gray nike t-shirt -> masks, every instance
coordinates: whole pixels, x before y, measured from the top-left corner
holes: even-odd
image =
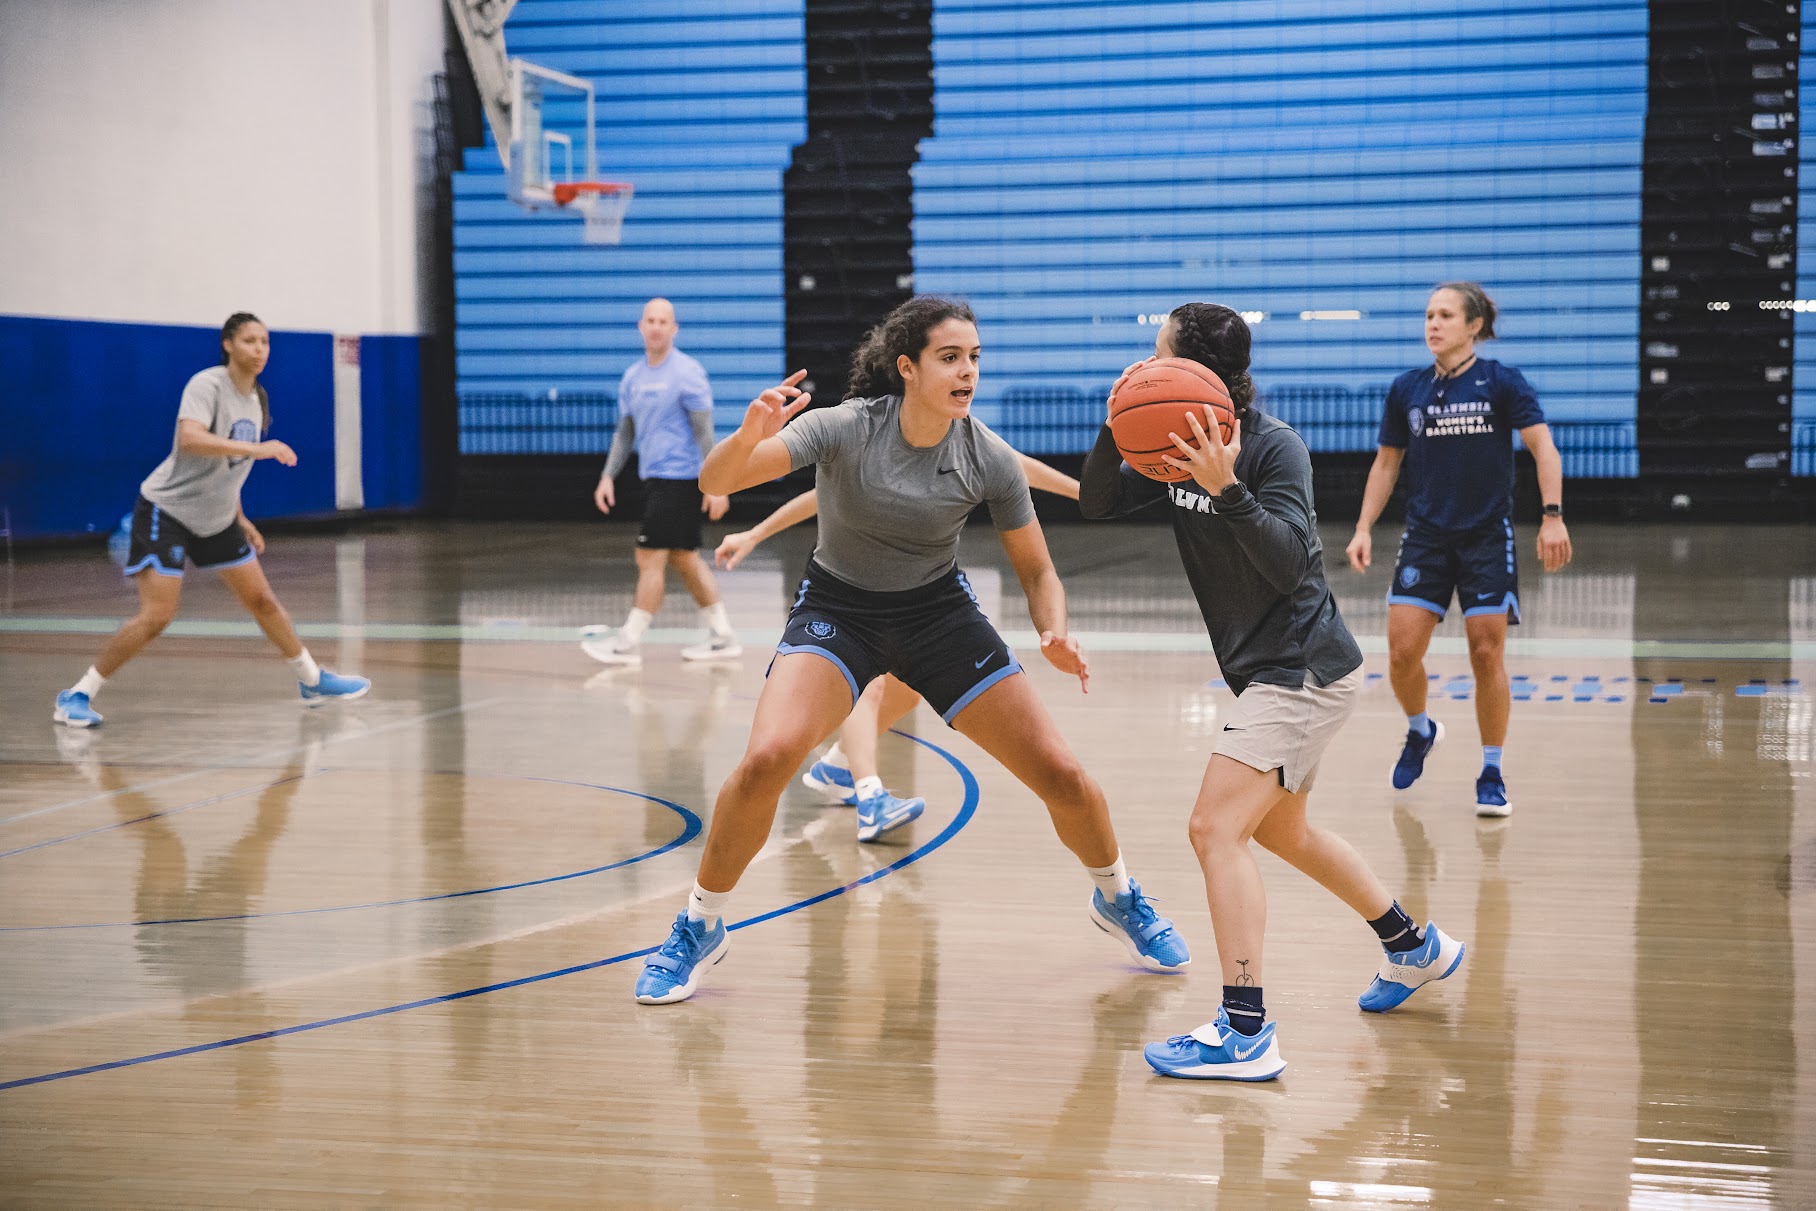
[[[234,523],[239,511],[241,489],[256,460],[250,457],[226,458],[182,452],[173,438],[172,452],[140,485],[141,494],[200,538],[220,533]],[[243,395],[235,387],[226,366],[216,366],[195,374],[184,388],[177,419],[197,421],[219,437],[246,442],[259,442],[263,412],[256,389]]]
[[[994,525],[1001,531],[1020,529],[1036,519],[1025,476],[1014,450],[976,418],[955,420],[940,443],[927,449],[911,446],[901,434],[899,397],[887,396],[806,412],[779,434],[791,457],[791,470],[817,463],[819,518],[815,562],[856,587],[884,593],[925,586],[953,568],[965,519],[979,503],[988,504]]]

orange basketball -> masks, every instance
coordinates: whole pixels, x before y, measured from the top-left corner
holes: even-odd
[[[1175,434],[1192,445],[1192,431],[1187,420],[1188,413],[1198,413],[1201,425],[1207,424],[1203,410],[1208,406],[1217,418],[1222,439],[1228,443],[1234,431],[1235,417],[1232,401],[1222,380],[1213,371],[1190,359],[1170,358],[1153,360],[1134,370],[1109,400],[1110,428],[1122,458],[1143,476],[1162,482],[1177,482],[1189,479],[1189,474],[1163,461],[1162,454],[1180,455],[1168,434]]]

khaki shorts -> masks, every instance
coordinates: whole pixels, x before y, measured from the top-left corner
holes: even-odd
[[[1263,772],[1279,770],[1282,787],[1294,794],[1311,789],[1321,756],[1354,710],[1357,692],[1364,678],[1360,667],[1326,687],[1318,687],[1309,678],[1300,689],[1253,683],[1241,694],[1224,724],[1214,751]]]

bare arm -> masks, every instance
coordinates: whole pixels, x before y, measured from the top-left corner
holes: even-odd
[[[802,369],[753,399],[738,430],[712,448],[703,462],[699,485],[703,494],[725,496],[779,477],[792,469],[792,458],[778,435],[785,424],[809,404],[812,395],[800,392],[797,385],[807,374]]]
[[[1364,496],[1354,536],[1346,549],[1346,554],[1353,569],[1359,572],[1367,570],[1372,560],[1372,527],[1378,520],[1392,494],[1406,454],[1404,448],[1382,445],[1378,449],[1367,479]]]
[[[811,490],[786,502],[750,530],[733,533],[726,536],[714,552],[715,563],[722,568],[734,568],[761,542],[817,514],[817,490]]]
[[[1561,459],[1547,425],[1540,423],[1520,430],[1520,436],[1534,458],[1542,505],[1562,505],[1563,478]],[[1538,555],[1546,572],[1555,572],[1568,564],[1574,555],[1567,529],[1561,516],[1542,518],[1538,542]]]
[[[206,457],[274,459],[287,466],[294,466],[297,460],[294,452],[285,443],[273,440],[249,442],[220,437],[198,421],[182,419],[177,423],[177,446],[182,452]]]
[[[1079,678],[1081,691],[1088,688],[1088,665],[1075,639],[1068,636],[1065,592],[1055,569],[1040,524],[1036,521],[1017,529],[999,532],[999,537],[1024,591],[1031,619],[1040,637],[1042,655],[1055,667]]]
[[[1080,486],[1079,481],[1062,473],[1042,462],[1018,451],[1017,457],[1022,467],[1030,488],[1075,500],[1079,500]]]

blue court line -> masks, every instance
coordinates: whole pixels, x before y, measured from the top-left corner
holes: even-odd
[[[448,1003],[607,967],[652,954],[659,948],[653,946],[589,962],[488,985],[316,1021],[102,1063],[0,1082],[1,1091],[145,1064],[243,1045]],[[961,776],[965,797],[954,819],[934,838],[892,863],[847,884],[727,926],[734,932],[805,909],[880,879],[931,854],[955,837],[974,817],[980,798],[980,786],[971,771],[954,755],[927,740],[897,732],[946,760]]]
[[[677,837],[658,847],[618,861],[577,871],[503,885],[376,902],[257,913],[230,914],[200,917],[8,927],[0,925],[0,934],[13,933],[173,925],[277,918],[321,914],[424,903],[516,890],[576,879],[636,864],[663,855],[693,840],[703,829],[702,819],[686,807],[650,794],[615,787],[546,777],[522,775],[474,774],[468,776],[507,778],[595,789],[635,797],[667,807],[681,817],[683,828]],[[347,772],[346,768],[311,771],[321,773]]]

